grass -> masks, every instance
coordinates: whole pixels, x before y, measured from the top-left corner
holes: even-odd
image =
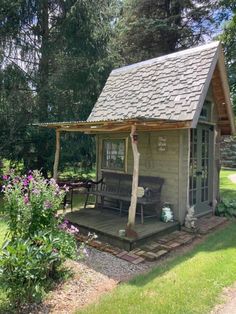
[[[224,287],[232,285],[236,280],[236,248],[235,244],[236,232],[236,225],[234,221],[229,226],[212,234],[202,243],[189,252],[177,257],[161,266],[156,268],[147,274],[139,276],[127,283],[121,285],[111,293],[102,298],[100,302],[92,305],[85,309],[77,312],[77,314],[103,314],[108,313],[121,314],[158,313],[165,314],[176,313],[174,314],[208,313],[213,308],[215,304],[221,302],[220,295]],[[221,175],[221,192],[223,197],[228,198],[236,198],[236,185],[230,182],[228,176],[236,173],[235,171],[222,170]]]
[[[1,247],[4,241],[6,230],[7,232],[7,227],[6,223],[2,220],[1,221],[1,216],[0,219],[0,247]],[[1,280],[0,282],[0,314],[1,312],[1,308],[5,306],[3,305],[7,303],[7,299],[5,294],[1,286]]]
[[[228,200],[236,199],[236,185],[229,180],[228,177],[229,176],[234,174],[235,176],[236,172],[236,171],[230,170],[221,170],[220,179],[220,183],[221,197],[223,198],[230,199]]]

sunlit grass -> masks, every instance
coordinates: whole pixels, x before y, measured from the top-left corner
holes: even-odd
[[[232,175],[236,174],[236,171],[230,170],[221,170],[220,181],[221,198],[226,198],[230,200],[232,199],[236,199],[236,184],[232,182],[229,178],[230,175]]]

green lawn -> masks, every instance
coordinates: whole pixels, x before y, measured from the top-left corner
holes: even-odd
[[[6,225],[1,219],[1,216],[0,219],[0,248],[3,243],[5,234],[7,230],[7,226]],[[0,282],[0,313],[3,313],[3,311],[1,311],[1,308],[4,307],[4,303],[6,303],[7,302],[5,293],[3,291],[1,287],[1,280]]]
[[[223,198],[232,199],[236,199],[236,185],[229,180],[228,177],[230,175],[236,174],[236,171],[228,170],[222,170],[221,173],[220,177],[220,181],[221,197]]]
[[[210,309],[217,303],[221,302],[220,295],[224,287],[232,285],[236,280],[236,223],[232,222],[227,228],[218,231],[210,235],[203,243],[198,245],[190,252],[178,257],[162,266],[156,268],[146,275],[139,276],[127,283],[121,285],[111,293],[102,298],[100,302],[76,313],[91,314],[120,313],[127,314],[131,313],[140,314],[152,313],[171,314],[209,313]],[[236,185],[231,183],[227,178],[227,176],[236,172],[223,170],[221,174],[222,179],[221,184],[222,192],[222,196],[229,198],[233,197],[236,198]]]

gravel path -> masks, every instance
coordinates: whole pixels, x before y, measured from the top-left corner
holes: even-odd
[[[138,274],[144,272],[151,267],[147,264],[134,265],[126,261],[120,259],[108,253],[99,251],[93,248],[88,248],[88,257],[83,261],[76,262],[74,261],[67,261],[66,266],[74,272],[73,278],[60,285],[55,290],[50,293],[44,303],[38,308],[31,309],[31,313],[38,314],[71,314],[75,312],[75,310],[97,301],[101,295],[115,288],[120,281],[127,280]]]
[[[225,289],[223,293],[223,300],[225,300],[225,303],[223,304],[217,305],[210,314],[236,314],[236,285],[235,283],[232,287],[228,288]]]
[[[93,248],[88,249],[89,256],[84,262],[88,267],[113,279],[117,281],[123,281],[128,279],[139,273],[142,273],[150,267],[147,263],[145,264],[134,265],[129,262],[125,261],[105,252],[99,251]]]
[[[234,175],[229,175],[229,179],[234,183],[236,184],[236,174],[232,174]]]

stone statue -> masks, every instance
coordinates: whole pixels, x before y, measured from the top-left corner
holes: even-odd
[[[198,218],[194,217],[194,206],[188,208],[188,211],[185,218],[185,227],[188,229],[195,229],[193,230],[197,229],[196,223],[197,219]]]

